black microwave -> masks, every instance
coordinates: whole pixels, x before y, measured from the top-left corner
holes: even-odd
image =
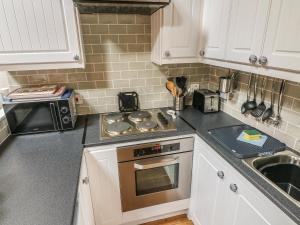
[[[77,120],[76,112],[74,92],[71,90],[67,90],[59,99],[51,100],[42,99],[31,101],[12,102],[8,101],[3,101],[3,107],[7,120],[10,130],[12,134],[24,134],[45,132],[58,131],[62,131],[75,128],[76,118]]]

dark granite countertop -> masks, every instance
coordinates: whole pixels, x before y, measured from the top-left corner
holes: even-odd
[[[175,121],[176,122],[177,130],[175,131],[166,132],[162,132],[148,133],[128,136],[116,137],[112,139],[108,139],[100,140],[100,119],[99,121],[100,115],[98,114],[94,115],[90,115],[88,118],[86,133],[85,140],[85,147],[89,147],[102,145],[115,144],[119,143],[135,141],[151,139],[157,138],[172,137],[172,136],[185,135],[193,134],[195,133],[194,129],[181,119],[178,116]],[[166,107],[165,109],[162,110],[166,110]]]
[[[204,114],[199,111],[194,109],[190,107],[186,109],[180,113],[180,117],[196,130],[196,133],[207,143],[221,156],[230,164],[236,169],[265,195],[288,215],[292,219],[298,224],[300,224],[300,208],[296,204],[291,201],[285,196],[266,181],[246,165],[241,160],[237,158],[214,140],[212,136],[208,133],[208,129],[209,130],[220,127],[243,124],[242,122],[234,118],[223,112],[216,113],[212,114]]]
[[[72,223],[77,193],[77,188],[79,176],[83,146],[82,141],[84,126],[84,117],[79,117],[76,129],[62,133],[48,133],[17,136],[10,136],[0,147],[0,225],[71,225]]]

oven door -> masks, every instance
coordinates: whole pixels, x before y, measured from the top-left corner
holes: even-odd
[[[23,103],[9,104],[3,105],[7,120],[12,134],[20,134],[35,133],[42,132],[55,131],[59,130],[57,106],[56,107],[57,102],[26,102],[28,103]]]
[[[188,198],[190,197],[191,182],[192,162],[193,152],[185,152],[182,153],[145,159],[135,161],[123,162],[119,163],[119,175],[121,192],[122,208],[123,212],[141,208]]]

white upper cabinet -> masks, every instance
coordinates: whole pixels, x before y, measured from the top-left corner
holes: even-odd
[[[204,58],[224,59],[225,54],[228,29],[230,10],[231,4],[231,0],[203,0],[203,7],[202,5],[203,13],[203,17],[201,33],[200,42],[200,55],[206,57]]]
[[[198,62],[198,51],[197,47],[199,42],[199,29],[198,29],[200,22],[200,0],[172,0],[170,4],[157,12],[151,16],[152,34],[152,61],[158,64],[193,62]]]
[[[78,20],[72,0],[0,0],[0,69],[5,70],[18,69],[19,64],[22,70],[28,64],[33,68],[39,68],[38,64],[52,64],[73,63],[73,67],[82,67],[82,53],[81,44],[78,26]],[[32,65],[37,65],[36,67]]]
[[[230,15],[230,22],[228,36],[226,55],[226,60],[237,62],[246,63],[256,64],[261,54],[268,18],[268,13],[271,1],[272,0],[232,0],[232,7]]]
[[[300,0],[273,0],[270,12],[269,22],[266,35],[266,39],[262,56],[267,57],[267,66],[300,71],[300,15],[299,11],[300,7]]]

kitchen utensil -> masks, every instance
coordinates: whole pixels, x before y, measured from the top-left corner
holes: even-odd
[[[176,112],[173,110],[167,110],[166,113],[171,116],[174,121],[176,118]]]
[[[219,78],[219,92],[226,93],[233,92],[233,91],[236,87],[236,82],[235,82],[237,78],[238,72],[232,72],[232,73],[230,76],[231,71],[230,69],[228,76],[223,76]]]
[[[176,77],[176,85],[183,90],[185,89],[187,78],[183,76],[179,77]]]
[[[266,109],[266,106],[264,102],[265,96],[265,90],[267,82],[267,78],[264,77],[262,82],[261,91],[261,101],[260,103],[255,110],[252,111],[251,114],[253,117],[257,118],[261,116],[262,116]]]
[[[273,79],[272,82],[271,100],[271,104],[269,108],[266,110],[262,116],[262,121],[266,121],[268,119],[272,116],[273,116],[274,110],[273,111],[274,104],[274,100],[275,84],[275,79]]]
[[[183,110],[185,107],[185,96],[182,96],[178,97],[180,96],[175,96],[173,99],[173,104],[174,110],[179,111]]]
[[[227,76],[228,77],[222,76],[224,77],[220,77],[219,80],[219,92],[226,93],[228,93],[230,91],[231,83],[231,77]]]
[[[254,90],[254,95],[253,100],[248,102],[246,106],[246,107],[248,111],[256,109],[257,105],[256,98],[257,91],[258,75],[255,75]]]
[[[130,112],[139,110],[139,105],[138,94],[135,92],[120,92],[118,95],[119,110],[122,112]]]
[[[284,79],[283,81],[282,79],[279,93],[278,102],[277,112],[274,123],[275,126],[279,126],[279,125],[281,121],[281,115],[280,117],[282,107],[282,103],[283,95],[285,87],[285,85],[286,81]]]
[[[173,97],[175,97],[177,94],[177,89],[173,81],[168,80],[166,84],[166,88],[169,90]]]
[[[247,98],[246,102],[243,103],[241,107],[241,113],[244,114],[248,111],[248,103],[250,100],[251,88],[252,78],[252,74],[251,74],[248,80],[247,93]]]

